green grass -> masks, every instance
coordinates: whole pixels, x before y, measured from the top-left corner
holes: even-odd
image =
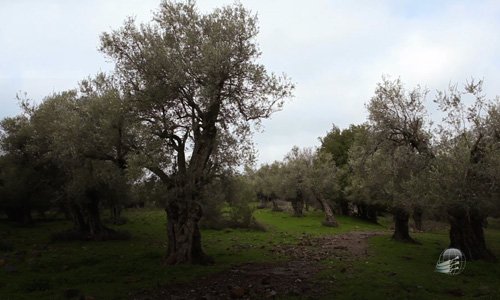
[[[67,242],[49,243],[50,234],[71,227],[70,223],[63,221],[38,223],[35,227],[23,228],[0,222],[0,231],[5,240],[15,248],[10,252],[0,252],[0,259],[4,260],[3,264],[15,267],[15,272],[7,272],[4,267],[0,268],[0,299],[61,299],[65,290],[76,289],[100,299],[121,299],[129,294],[145,289],[150,289],[173,281],[182,282],[224,270],[235,264],[247,262],[283,261],[284,257],[273,255],[269,251],[275,243],[292,243],[300,237],[299,231],[287,232],[287,223],[293,228],[299,228],[305,219],[309,226],[318,220],[315,227],[321,227],[319,214],[313,218],[293,218],[283,213],[274,213],[266,210],[255,212],[258,220],[271,220],[279,215],[280,221],[268,225],[270,229],[266,232],[241,229],[213,230],[202,230],[202,236],[205,251],[215,259],[216,264],[212,266],[162,266],[161,262],[166,249],[166,219],[163,210],[137,210],[127,212],[128,223],[117,228],[121,230],[127,230],[133,235],[130,241],[82,242]],[[274,229],[275,224],[282,230]]]
[[[448,234],[444,232],[437,233],[420,233],[412,235],[422,244],[402,244],[391,240],[389,235],[380,236],[372,238],[370,242],[371,257],[350,263],[333,260],[324,263],[331,266],[320,274],[319,279],[324,281],[329,287],[330,293],[325,299],[454,299],[458,297],[464,299],[500,299],[500,263],[476,262],[467,262],[464,273],[454,276],[434,272],[434,268],[439,255],[449,245]],[[490,249],[500,258],[500,231],[488,229],[485,233]]]
[[[98,299],[122,299],[141,290],[154,288],[167,283],[188,281],[227,269],[233,265],[241,263],[279,261],[287,258],[274,255],[269,251],[276,243],[294,243],[304,234],[316,236],[341,233],[354,230],[385,230],[383,226],[371,224],[355,218],[339,217],[339,228],[321,226],[322,212],[309,212],[306,217],[296,218],[284,212],[272,212],[268,210],[256,210],[255,218],[267,227],[267,232],[238,229],[220,230],[203,230],[202,235],[205,251],[217,261],[214,266],[162,266],[161,262],[166,249],[165,214],[160,210],[134,210],[126,213],[129,223],[116,228],[130,231],[133,239],[126,241],[48,243],[50,234],[71,227],[66,221],[44,222],[30,228],[18,228],[6,223],[0,223],[0,237],[14,248],[11,252],[0,251],[0,284],[0,299],[62,299],[66,290],[75,289]],[[440,253],[447,246],[447,235],[441,232],[415,235],[422,245],[406,245],[392,242],[388,235],[371,239],[371,251],[373,255],[365,260],[351,263],[333,260],[323,261],[328,268],[319,275],[318,280],[323,282],[336,299],[371,299],[375,297],[382,299],[427,298],[444,299],[451,296],[448,291],[459,288],[466,296],[473,295],[478,290],[496,295],[500,271],[498,264],[488,264],[479,262],[469,263],[464,274],[454,277],[433,273],[434,264]],[[493,224],[486,234],[492,248],[500,258],[500,232]],[[344,267],[347,271],[341,272]]]
[[[254,215],[258,221],[264,224],[273,231],[283,232],[292,237],[297,237],[302,234],[307,234],[317,236],[331,234],[335,234],[347,232],[355,230],[384,230],[382,226],[365,221],[360,219],[341,216],[336,217],[340,227],[333,227],[321,226],[321,223],[324,219],[324,213],[320,211],[313,211],[307,212],[305,217],[291,217],[289,212],[271,212],[268,210],[256,210]]]

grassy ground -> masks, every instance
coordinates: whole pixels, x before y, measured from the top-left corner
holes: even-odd
[[[175,281],[186,281],[226,269],[235,264],[250,262],[279,261],[287,258],[274,255],[269,251],[275,243],[295,243],[303,234],[316,235],[334,234],[356,230],[385,230],[382,226],[375,225],[353,218],[339,217],[340,228],[321,227],[322,213],[312,212],[303,218],[294,218],[285,213],[278,213],[259,209],[255,214],[256,218],[268,228],[267,232],[231,229],[222,231],[204,230],[202,234],[205,249],[216,261],[215,266],[185,266],[165,267],[160,264],[166,248],[165,231],[165,216],[163,211],[136,210],[125,213],[130,222],[118,228],[130,231],[133,239],[126,241],[48,243],[50,234],[69,227],[69,223],[61,221],[41,223],[31,228],[16,228],[6,223],[0,223],[0,237],[13,247],[11,251],[0,250],[0,299],[64,299],[64,294],[79,291],[96,299],[122,299],[138,291]],[[469,263],[464,274],[454,277],[433,273],[434,263],[447,244],[446,232],[416,234],[422,245],[402,245],[390,241],[388,233],[371,241],[371,256],[365,260],[351,263],[333,260],[324,262],[329,268],[322,272],[318,280],[325,283],[331,294],[328,298],[387,299],[453,298],[459,295],[471,296],[476,294],[497,295],[500,276],[500,265],[479,262]],[[500,258],[500,229],[487,230],[487,237],[493,250]]]
[[[465,271],[461,275],[451,276],[433,272],[437,260],[441,252],[447,247],[449,243],[447,233],[441,232],[437,233],[421,233],[412,235],[422,244],[418,245],[404,245],[390,240],[389,236],[381,236],[373,238],[370,242],[371,257],[352,263],[333,261],[324,262],[333,266],[322,272],[320,278],[330,280],[330,294],[326,299],[352,299],[500,299],[500,263],[474,262],[467,262]],[[500,230],[487,230],[486,237],[490,247],[500,258]]]

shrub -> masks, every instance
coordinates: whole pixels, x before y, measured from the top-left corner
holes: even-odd
[[[259,230],[265,230],[265,228],[257,222],[253,216],[254,208],[249,204],[256,200],[253,190],[243,177],[231,177],[216,180],[209,185],[203,192],[203,204],[204,214],[200,225],[204,228],[216,229],[229,228],[249,228]]]

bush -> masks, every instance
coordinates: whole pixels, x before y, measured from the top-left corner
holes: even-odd
[[[202,228],[218,229],[229,228],[247,228],[259,230],[265,230],[265,228],[257,222],[253,216],[254,208],[250,206],[250,203],[256,200],[250,185],[245,182],[244,178],[240,177],[231,177],[217,180],[211,183],[205,190],[203,194],[203,209],[204,214],[201,223]]]
[[[223,210],[227,205],[226,200],[227,196],[223,183],[218,180],[213,182],[206,187],[202,193],[202,202],[203,216],[201,220],[200,225],[202,228],[219,230],[226,227],[225,219],[223,215]]]
[[[264,226],[263,226],[256,221],[253,215],[255,208],[249,205],[253,201],[255,201],[255,197],[254,193],[251,188],[242,178],[237,178],[234,183],[234,192],[231,200],[229,203],[230,208],[228,212],[228,227],[235,228],[248,228],[260,230],[265,230]]]

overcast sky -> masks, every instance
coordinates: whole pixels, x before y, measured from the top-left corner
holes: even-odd
[[[260,162],[270,162],[283,157],[293,146],[318,146],[318,137],[324,136],[333,123],[342,128],[363,122],[366,118],[365,104],[370,98],[382,75],[399,76],[408,88],[420,84],[432,90],[446,88],[449,83],[462,83],[470,77],[484,78],[486,91],[490,97],[500,93],[500,1],[339,1],[241,0],[242,4],[258,14],[260,23],[258,42],[263,53],[260,61],[271,71],[278,73],[284,72],[296,83],[295,98],[286,105],[283,110],[264,123],[265,131],[255,136]],[[0,0],[0,118],[16,115],[19,111],[15,97],[19,91],[26,92],[30,98],[38,102],[53,92],[74,88],[80,80],[99,71],[111,71],[113,66],[97,50],[100,33],[119,27],[127,16],[135,16],[138,21],[148,21],[160,0],[108,0],[104,1],[52,0]],[[234,2],[222,0],[199,0],[198,5],[203,11]]]

